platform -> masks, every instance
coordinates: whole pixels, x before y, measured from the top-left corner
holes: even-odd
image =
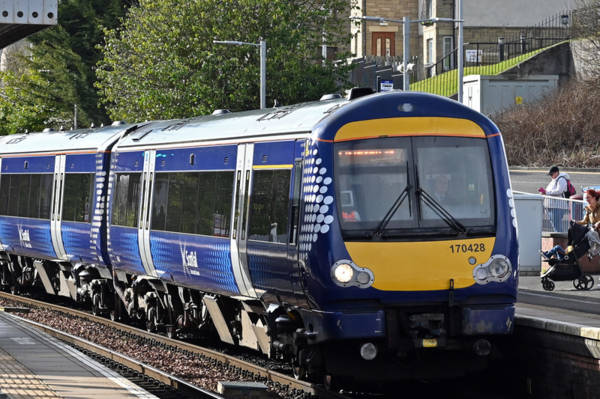
[[[569,334],[588,338],[590,331],[594,331],[593,336],[600,338],[600,286],[599,282],[600,276],[594,274],[595,286],[589,291],[575,289],[571,281],[560,281],[555,283],[555,288],[552,292],[543,290],[540,276],[519,276],[519,289],[517,305],[517,325],[532,325],[531,323],[548,330],[564,329],[568,326]]]
[[[109,369],[56,339],[47,335],[6,313],[0,311],[0,398],[143,398],[148,399],[156,397]]]

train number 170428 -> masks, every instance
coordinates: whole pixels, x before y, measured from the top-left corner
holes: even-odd
[[[451,253],[455,254],[473,252],[483,252],[487,249],[485,249],[485,244],[483,243],[472,243],[466,244],[462,243],[464,244],[453,244],[449,246]]]

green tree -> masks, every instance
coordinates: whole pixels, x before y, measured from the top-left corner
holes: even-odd
[[[105,28],[113,28],[118,24],[131,1],[119,0],[64,0],[59,2],[58,17],[58,25],[34,34],[27,39],[29,44],[24,52],[16,56],[12,67],[0,75],[2,86],[0,90],[0,134],[21,132],[25,130],[36,131],[48,127],[58,128],[62,126],[70,128],[73,122],[74,105],[78,105],[78,116],[79,126],[88,126],[92,123],[107,123],[109,119],[105,109],[99,102],[98,94],[94,87],[96,79],[95,67],[101,56],[101,51],[96,47],[103,42]]]
[[[344,0],[197,0],[183,2],[176,0],[141,0],[138,5],[130,8],[128,16],[120,28],[108,30],[103,60],[99,63],[97,84],[110,115],[115,119],[133,120],[178,118],[208,113],[217,108],[238,110],[259,108],[259,51],[256,47],[213,44],[213,40],[235,40],[257,43],[261,37],[267,39],[267,102],[271,105],[276,98],[281,105],[317,99],[324,93],[337,91],[345,84],[348,68],[345,63],[336,64],[321,59],[321,47],[325,38],[329,46],[344,45],[349,39],[343,26],[350,23],[343,15],[348,2]]]

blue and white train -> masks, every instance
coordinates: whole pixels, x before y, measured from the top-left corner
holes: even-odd
[[[223,112],[195,118],[66,131],[13,135],[0,138],[0,280],[4,288],[15,291],[36,290],[90,304],[95,313],[140,320],[150,329],[164,330],[170,335],[215,331],[223,342],[254,348],[272,357],[289,358],[298,377],[329,376],[367,380],[445,376],[484,364],[497,338],[512,332],[518,276],[516,222],[502,135],[488,118],[454,101],[428,94],[391,92],[352,99],[332,98],[316,102],[241,113]]]

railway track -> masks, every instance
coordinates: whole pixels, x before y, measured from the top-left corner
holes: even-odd
[[[62,306],[12,294],[0,292],[0,298],[16,303],[21,306],[44,309],[64,314],[69,317],[77,317],[119,331],[132,338],[143,340],[153,347],[158,347],[209,360],[211,363],[215,362],[227,369],[233,369],[236,373],[257,381],[265,381],[275,385],[277,393],[286,392],[292,397],[344,398],[344,396],[328,391],[324,387],[304,381],[297,380],[293,377],[217,351],[170,338],[134,327],[81,311]],[[155,367],[148,366],[137,359],[117,353],[110,348],[106,348],[62,331],[27,319],[21,318],[26,322],[39,329],[63,341],[97,355],[154,380],[183,393],[187,396],[200,397],[213,397],[209,391],[199,390],[194,394],[194,390],[199,388],[181,379],[168,374]]]

